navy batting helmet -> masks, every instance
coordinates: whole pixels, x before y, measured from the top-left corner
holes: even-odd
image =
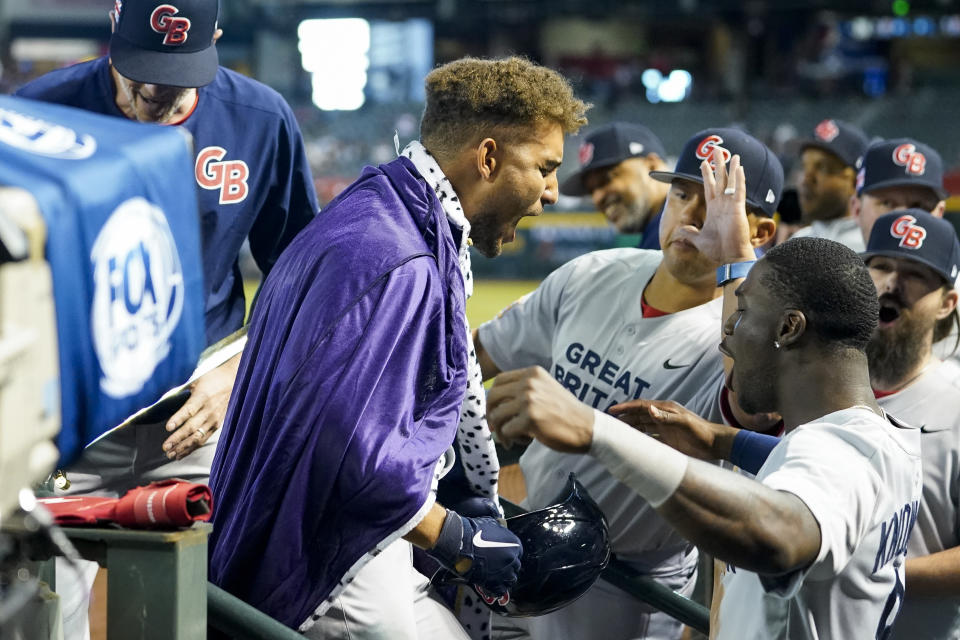
[[[566,485],[552,506],[506,519],[507,526],[523,543],[523,551],[518,581],[508,594],[499,598],[491,598],[478,589],[478,593],[491,609],[500,614],[511,617],[525,617],[542,615],[564,607],[580,597],[592,586],[608,563],[611,553],[607,526],[603,513],[572,472]]]

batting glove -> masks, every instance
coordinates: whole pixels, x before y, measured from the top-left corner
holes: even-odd
[[[492,499],[476,495],[471,495],[462,498],[458,501],[450,503],[444,502],[444,506],[462,516],[473,518],[486,517],[490,517],[495,519],[502,518],[503,515],[497,503]]]
[[[517,580],[522,552],[522,544],[516,536],[492,517],[466,518],[452,511],[448,511],[438,539],[433,549],[427,552],[444,566],[469,582],[482,588],[485,593],[497,596],[507,594],[510,588]]]

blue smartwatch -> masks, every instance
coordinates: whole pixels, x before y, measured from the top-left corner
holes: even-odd
[[[756,264],[756,259],[747,261],[725,264],[717,268],[716,275],[717,286],[721,287],[730,281],[746,277],[752,267]]]

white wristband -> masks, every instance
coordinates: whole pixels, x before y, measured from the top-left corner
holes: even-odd
[[[678,488],[684,476],[689,460],[687,456],[604,413],[594,409],[593,437],[589,453],[604,465],[616,478],[635,491],[655,507],[662,505]]]

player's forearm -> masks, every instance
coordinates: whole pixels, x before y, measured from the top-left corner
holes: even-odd
[[[815,519],[804,504],[796,496],[771,489],[756,481],[700,461],[691,461],[680,488],[657,510],[680,534],[694,543],[704,552],[744,569],[767,575],[779,575],[805,567],[815,559],[820,547],[820,531]]]
[[[421,521],[409,532],[403,536],[405,540],[418,547],[425,549],[431,549],[435,546],[436,542],[439,537],[447,511],[444,507],[435,502],[431,509]]]
[[[480,340],[478,329],[473,329],[472,334],[472,339],[477,358],[480,365],[483,380],[485,381],[496,377],[501,371],[494,363]]]
[[[905,566],[906,589],[908,598],[936,596],[943,597],[955,597],[960,596],[960,546],[949,549],[925,556],[908,559]],[[915,530],[913,535],[919,535]]]
[[[770,489],[755,481],[699,461],[692,459],[608,416],[596,415],[590,453],[608,468],[612,474],[653,504],[658,510],[680,533],[712,555],[746,569],[768,574],[781,574],[806,565],[814,559],[820,546],[819,527],[803,503],[794,496]]]
[[[231,372],[233,377],[235,379],[238,372],[242,356],[242,352],[232,357],[221,365],[225,372]]]

